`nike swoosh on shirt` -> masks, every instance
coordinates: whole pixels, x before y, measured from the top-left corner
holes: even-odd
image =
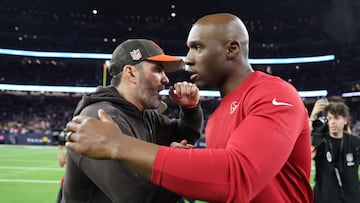
[[[275,97],[272,101],[272,104],[276,106],[292,106],[294,105],[284,102],[280,102],[276,101],[276,99]]]

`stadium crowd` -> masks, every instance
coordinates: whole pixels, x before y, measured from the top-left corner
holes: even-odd
[[[13,134],[18,136],[29,133],[49,134],[63,130],[65,125],[71,118],[76,104],[80,99],[80,95],[51,95],[42,94],[32,95],[28,94],[24,95],[23,94],[19,95],[11,93],[2,92],[0,95],[1,98],[0,103],[0,134]],[[345,101],[350,108],[351,112],[351,126],[353,132],[359,134],[360,126],[360,100],[346,99]],[[218,97],[201,97],[201,105],[204,111],[204,115],[205,123],[220,101]],[[179,107],[170,101],[169,97],[165,96],[162,98],[167,104],[168,108],[163,113],[173,118],[178,118]],[[310,113],[315,101],[310,99],[304,99],[304,103]]]

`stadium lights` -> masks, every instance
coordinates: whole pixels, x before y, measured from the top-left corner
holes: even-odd
[[[52,86],[32,85],[20,85],[4,84],[0,84],[0,90],[11,91],[17,91],[36,92],[53,92],[72,93],[87,93],[95,91],[96,88],[94,87],[87,87],[67,86]]]
[[[16,91],[37,92],[51,92],[72,93],[87,93],[94,92],[96,88],[97,87],[88,87],[66,86],[53,86],[31,85],[22,85],[4,84],[0,84],[0,90],[7,91]],[[299,95],[304,98],[307,97],[318,97],[327,96],[328,92],[327,90],[313,90],[311,91],[298,91]],[[219,91],[211,90],[200,90],[200,96],[215,97],[220,97],[220,93]],[[160,91],[160,95],[164,96],[168,96],[169,89],[165,89],[165,90]]]
[[[54,52],[32,51],[22,50],[6,49],[0,48],[0,54],[21,56],[40,57],[65,58],[71,58],[94,59],[104,59],[108,60],[111,59],[111,54],[99,53],[87,53],[65,52]],[[335,60],[335,55],[331,54],[332,55],[314,56],[305,57],[283,58],[273,58],[253,59],[249,59],[250,64],[288,64],[301,63],[322,62]],[[185,56],[177,56],[183,59],[185,59]]]
[[[111,59],[112,54],[90,53],[59,52],[52,52],[32,51],[22,50],[6,49],[0,48],[0,54],[22,56],[39,57],[62,58],[72,58],[95,59],[104,59],[108,60]],[[51,92],[74,93],[87,93],[95,91],[95,87],[62,86],[51,86],[29,85],[22,85],[0,84],[0,90],[17,91],[42,92]],[[253,59],[249,59],[250,64],[286,64],[299,63],[322,62],[335,60],[335,55],[324,55],[322,56],[299,57],[291,58],[275,58]],[[328,93],[327,90],[314,90],[312,91],[299,91],[300,97],[316,97],[327,96]],[[200,96],[220,97],[219,91],[200,90]],[[168,95],[168,90],[164,90],[159,93],[162,95]],[[185,59],[185,56],[177,56],[183,59]]]
[[[61,58],[74,58],[93,59],[111,59],[111,54],[88,53],[84,53],[66,52],[52,52],[32,51],[22,50],[4,49],[0,48],[0,54],[9,55],[23,56],[38,57],[42,57]]]
[[[345,92],[347,93],[342,93],[342,97],[353,97],[360,96],[360,92]]]

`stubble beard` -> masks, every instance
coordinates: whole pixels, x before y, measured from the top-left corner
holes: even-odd
[[[141,74],[141,76],[139,82],[140,87],[139,90],[140,97],[144,105],[145,109],[156,109],[160,107],[161,103],[161,102],[158,97],[158,91],[159,87],[153,87],[149,81]]]

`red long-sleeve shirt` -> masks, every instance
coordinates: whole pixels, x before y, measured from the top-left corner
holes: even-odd
[[[240,86],[224,97],[218,107],[209,119],[206,128],[206,149],[195,149],[187,150],[163,147],[159,150],[153,167],[152,178],[153,182],[179,194],[192,198],[213,202],[273,202],[280,203],[299,202],[303,203],[312,202],[313,194],[309,183],[311,162],[310,153],[310,134],[307,111],[296,90],[291,85],[277,77],[270,76],[261,72],[255,72],[248,76]]]

